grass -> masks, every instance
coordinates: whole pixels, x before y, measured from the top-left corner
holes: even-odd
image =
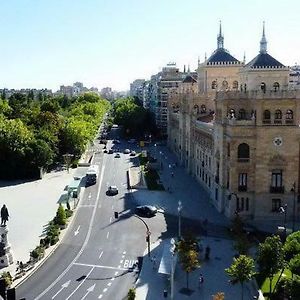
[[[257,281],[263,294],[268,294],[269,292],[269,288],[270,282],[269,278],[260,278],[262,277],[258,275],[257,277]],[[274,292],[274,288],[277,281],[279,277],[281,272],[278,272],[274,277],[272,281],[272,292]],[[288,278],[292,278],[292,274],[290,270],[289,269],[285,269],[283,273],[281,278],[285,277]]]
[[[149,161],[150,160],[146,157],[141,156],[143,155],[139,155],[139,159],[141,167],[141,169],[144,174],[148,189],[151,190],[164,190],[164,189],[163,185],[158,183],[158,182],[160,178],[156,170],[152,169],[147,169],[146,166]]]

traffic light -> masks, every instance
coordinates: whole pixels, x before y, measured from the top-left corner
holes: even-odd
[[[114,214],[115,218],[118,219],[119,215],[119,213],[115,211]]]

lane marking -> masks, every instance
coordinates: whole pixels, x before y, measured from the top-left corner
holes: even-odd
[[[71,299],[70,298],[80,287],[85,281],[92,272],[94,269],[94,268],[93,266],[86,276],[75,289],[65,300]]]
[[[66,283],[62,284],[62,285],[61,289],[50,299],[53,299],[64,289],[68,287],[71,281],[72,280],[67,281]]]
[[[114,205],[112,205],[112,211],[114,209]]]
[[[88,287],[86,294],[80,299],[83,300],[87,297],[89,293],[93,292],[94,288],[95,288],[96,284],[92,285],[89,289]]]
[[[100,265],[89,264],[81,263],[75,263],[72,265],[84,266],[88,267],[101,268],[105,269],[120,270],[125,271],[129,269],[127,268],[115,267]],[[118,273],[120,272],[115,272],[115,277]]]
[[[111,286],[112,284],[110,281],[107,285],[107,286]]]
[[[101,299],[103,296],[101,293],[98,298],[99,299]]]
[[[110,217],[110,224],[112,221],[112,217]]]
[[[107,232],[107,236],[106,236],[108,240],[109,236],[109,232]]]
[[[81,208],[82,207],[94,207],[96,205],[89,204],[91,205],[86,204],[88,205],[82,205],[78,206]]]
[[[103,251],[102,250],[99,256],[99,258],[100,260],[103,254]]]
[[[79,225],[75,232],[74,233],[75,236],[79,234],[79,230],[81,226]]]
[[[105,294],[108,289],[106,288],[105,288],[104,287],[103,291]]]
[[[89,201],[91,198],[91,191],[88,196]]]
[[[103,158],[103,162],[99,183],[99,187],[94,208],[93,211],[87,234],[83,244],[80,250],[75,257],[71,262],[67,268],[62,272],[60,276],[58,276],[56,280],[51,283],[42,293],[37,296],[34,300],[38,300],[46,294],[49,290],[53,288],[53,286],[57,284],[70,269],[75,262],[80,256],[84,250],[88,243],[90,236],[91,236],[92,226],[94,222],[96,211],[99,201],[100,197],[99,197],[103,179],[104,176],[105,164],[106,157]]]

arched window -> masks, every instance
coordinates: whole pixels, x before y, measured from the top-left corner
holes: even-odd
[[[199,107],[196,103],[196,105],[194,105],[194,111],[197,115],[199,112]]]
[[[206,113],[206,107],[203,103],[201,106],[201,113]]]
[[[244,143],[243,143],[238,146],[238,161],[242,162],[246,162],[249,161],[250,155],[250,149],[248,144]]]
[[[235,114],[235,110],[234,109],[230,109],[228,113],[228,114],[229,119],[233,119],[236,118]]]
[[[212,89],[216,89],[217,87],[217,81],[212,81],[211,89],[212,87]]]
[[[268,124],[272,123],[271,122],[271,114],[269,110],[265,110],[263,113],[263,123]]]
[[[273,85],[274,91],[277,92],[278,91],[280,86],[278,82],[275,82]]]
[[[222,83],[222,87],[226,89],[227,87],[228,89],[228,83],[225,79]]]
[[[266,86],[265,82],[261,82],[261,89],[263,92],[264,94],[266,91]]]
[[[289,109],[286,111],[286,124],[293,124],[293,111]]]
[[[276,110],[275,112],[275,116],[274,123],[277,124],[281,124],[282,122],[282,114],[281,110]]]
[[[238,89],[238,81],[233,81],[233,89]]]
[[[241,120],[245,120],[246,118],[246,113],[245,109],[240,109],[239,112],[239,119]]]

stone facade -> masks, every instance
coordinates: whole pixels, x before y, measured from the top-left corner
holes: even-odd
[[[237,212],[245,218],[257,219],[262,218],[283,219],[279,213],[280,207],[285,208],[288,219],[295,220],[300,214],[298,199],[300,180],[300,131],[299,127],[300,109],[300,91],[289,87],[289,69],[283,65],[267,53],[267,44],[264,31],[260,44],[260,53],[247,64],[232,57],[222,44],[224,40],[220,29],[217,50],[203,63],[199,64],[197,80],[186,79],[180,84],[179,91],[168,103],[168,145],[176,154],[180,161],[209,193],[210,197],[208,201],[212,202],[219,211],[232,218]]]

